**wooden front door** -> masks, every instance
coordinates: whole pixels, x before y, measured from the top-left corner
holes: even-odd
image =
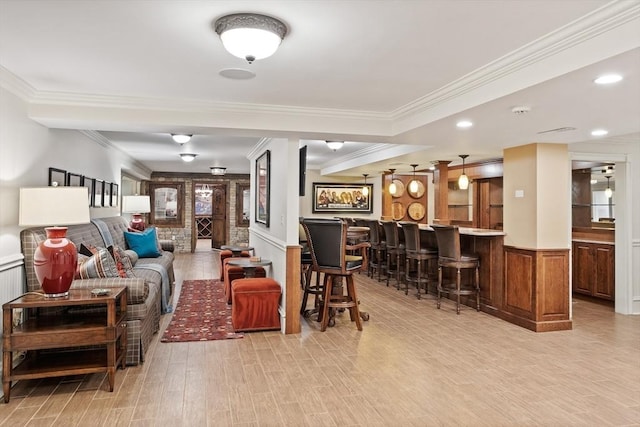
[[[224,183],[217,185],[212,185],[211,187],[213,191],[212,196],[212,225],[213,229],[212,236],[212,247],[217,248],[226,244],[227,236],[227,187]]]

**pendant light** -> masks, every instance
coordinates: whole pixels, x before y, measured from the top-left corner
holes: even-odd
[[[417,193],[419,189],[419,183],[416,179],[416,174],[415,176],[417,164],[410,164],[413,168],[413,178],[411,182],[409,184],[409,191],[412,193]]]
[[[388,188],[389,192],[391,195],[395,195],[397,190],[397,187],[395,183],[394,182],[394,173],[396,169],[390,168],[389,170],[391,173],[391,182]]]
[[[466,154],[464,155],[459,155],[460,158],[462,158],[462,164],[463,168],[462,173],[459,177],[458,181],[458,185],[459,189],[463,190],[467,190],[469,185],[469,179],[467,175],[465,173],[465,159],[469,156]]]
[[[367,184],[367,178],[368,174],[363,174],[365,182],[363,187],[362,188],[362,192],[363,196],[367,197],[369,194],[369,190]]]
[[[608,198],[612,198],[613,192],[613,191],[610,187],[610,180],[611,176],[609,175],[605,176],[605,177],[607,180],[607,187],[605,191],[605,196]]]

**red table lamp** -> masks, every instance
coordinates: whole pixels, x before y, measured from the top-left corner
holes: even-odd
[[[28,227],[35,226],[49,226],[53,224],[66,225],[89,223],[90,219],[88,191],[87,187],[41,187],[39,188],[21,188],[19,206],[19,225]],[[47,238],[36,249],[34,255],[34,268],[36,276],[46,297],[62,297],[68,295],[68,291],[73,281],[77,265],[77,250],[75,244],[66,238],[67,226],[53,226],[45,228]]]
[[[129,225],[133,230],[144,231],[146,227],[143,214],[150,212],[150,197],[147,195],[132,195],[123,197],[123,204],[122,213],[132,213],[132,219]]]

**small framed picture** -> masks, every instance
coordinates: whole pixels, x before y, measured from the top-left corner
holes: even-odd
[[[49,167],[49,178],[48,185],[56,187],[59,186],[65,186],[66,182],[66,176],[67,174],[65,170]]]
[[[118,206],[119,196],[119,188],[118,184],[114,183],[111,183],[111,191],[110,206],[112,207],[116,207]]]
[[[105,207],[109,207],[111,202],[111,183],[107,182],[103,182],[103,191],[102,206]]]
[[[66,186],[81,186],[82,184],[82,175],[67,172],[66,177]]]
[[[102,207],[103,205],[103,189],[104,181],[96,179],[94,181],[94,193],[93,206],[96,207]]]
[[[83,176],[83,186],[87,188],[88,190],[88,202],[90,207],[94,207],[94,195],[95,179],[91,178],[85,176],[84,178]]]

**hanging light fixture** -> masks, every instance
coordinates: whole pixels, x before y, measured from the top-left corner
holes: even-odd
[[[250,64],[255,60],[269,57],[275,53],[287,32],[286,24],[275,18],[259,14],[249,13],[238,13],[224,16],[216,20],[214,26],[215,32],[219,35],[226,50],[233,55],[246,60]]]
[[[613,191],[610,187],[610,180],[611,176],[610,175],[606,175],[605,177],[607,180],[607,187],[605,191],[605,196],[608,198],[612,198],[613,192]]]
[[[192,135],[188,134],[171,134],[171,136],[174,141],[175,142],[179,144],[183,144],[191,140]]]
[[[191,153],[180,153],[180,157],[181,157],[183,161],[187,162],[191,162],[196,158],[197,154]]]
[[[411,182],[409,184],[409,191],[412,193],[417,193],[419,189],[419,183],[416,178],[416,168],[419,164],[413,164],[409,165],[412,166],[413,170],[413,178]]]
[[[391,195],[395,195],[397,190],[397,187],[394,181],[394,173],[396,169],[390,168],[389,170],[391,173],[391,182],[388,188],[389,192]]]
[[[369,190],[367,184],[367,178],[368,174],[363,174],[365,182],[364,181],[364,185],[362,188],[362,193],[365,197],[369,195]]]
[[[332,150],[335,151],[343,147],[344,141],[326,141],[327,146]]]
[[[465,173],[465,159],[469,156],[466,154],[464,155],[460,155],[458,156],[462,158],[462,164],[463,168],[462,173],[459,177],[458,181],[458,185],[459,189],[463,190],[467,190],[469,185],[469,179],[467,175]]]

